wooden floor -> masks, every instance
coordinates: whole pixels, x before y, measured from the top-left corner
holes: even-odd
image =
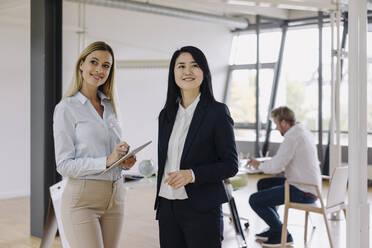
[[[155,248],[159,247],[158,238],[158,230],[157,223],[154,216],[153,206],[155,189],[151,187],[130,188],[127,192],[125,215],[125,221],[121,244],[121,247],[136,248]],[[18,248],[39,247],[41,239],[30,236],[30,220],[29,197],[23,197],[4,200],[0,200],[0,248]],[[303,227],[304,219],[304,214],[300,211],[290,210],[289,217],[289,224],[288,228],[294,238],[294,247],[299,248],[306,247],[325,248],[330,247],[328,241],[325,227],[320,215],[312,214],[310,224],[313,223],[316,227],[314,231],[309,233],[309,243],[304,246],[303,237],[304,231]],[[249,248],[261,247],[260,243],[254,241],[254,234],[263,230],[267,227],[262,220],[260,220],[250,208],[248,202],[248,198],[250,194],[256,191],[256,181],[261,177],[256,175],[249,175],[249,186],[234,191],[234,197],[237,203],[237,207],[240,215],[249,218],[250,226],[245,232]],[[343,220],[337,221],[331,221],[331,230],[334,240],[336,248],[346,248],[346,225],[342,215]],[[233,227],[229,222],[228,218],[225,218],[225,230],[224,235],[223,248],[237,248],[237,243]],[[60,241],[57,237],[52,247],[61,247]],[[323,188],[323,194],[326,195],[328,188],[325,181]],[[368,195],[369,202],[372,200],[372,188],[370,188]],[[224,210],[228,214],[228,207],[225,203]],[[283,209],[282,206],[279,210],[282,216]],[[372,223],[370,220],[370,227]]]

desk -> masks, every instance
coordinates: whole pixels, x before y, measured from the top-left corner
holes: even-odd
[[[249,159],[242,159],[240,160],[239,161],[239,169],[238,174],[260,174],[264,173],[262,171],[251,166],[247,166],[247,163]]]
[[[249,160],[250,159],[240,159],[239,162],[239,174],[262,174],[263,172],[259,169],[255,169],[254,167],[250,166],[246,166]],[[257,161],[262,162],[266,161],[271,159],[271,157],[261,157],[259,158],[255,158]]]
[[[149,178],[144,178],[136,180],[126,181],[125,180],[124,186],[127,190],[129,189],[136,188],[151,187],[155,187],[156,185],[156,177],[151,177]]]

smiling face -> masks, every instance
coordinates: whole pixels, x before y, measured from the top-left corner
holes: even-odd
[[[202,70],[196,62],[190,53],[185,52],[180,54],[176,60],[175,64],[174,73],[175,81],[178,87],[183,91],[200,91],[200,86],[203,80],[204,75]]]
[[[97,88],[105,83],[110,74],[111,68],[113,62],[111,54],[107,51],[100,50],[96,50],[89,54],[84,61],[82,61],[80,65],[80,69],[82,72],[83,81],[83,85],[90,87],[94,87]]]

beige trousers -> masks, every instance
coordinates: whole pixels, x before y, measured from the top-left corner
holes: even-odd
[[[69,178],[62,196],[62,221],[67,240],[71,248],[114,248],[119,247],[120,237],[123,225],[124,211],[124,197],[125,191],[123,178],[113,182],[100,180],[82,179],[73,179]]]

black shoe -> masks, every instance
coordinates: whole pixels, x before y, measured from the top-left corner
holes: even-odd
[[[266,229],[268,230],[262,232],[255,235],[255,238],[258,240],[267,241],[269,237],[270,233],[270,229]]]
[[[268,240],[262,243],[263,247],[280,247],[281,245],[281,234],[280,232],[278,233],[273,233],[270,235],[269,236]],[[286,245],[293,245],[293,239],[291,235],[291,234],[288,233],[287,236],[287,240]]]

